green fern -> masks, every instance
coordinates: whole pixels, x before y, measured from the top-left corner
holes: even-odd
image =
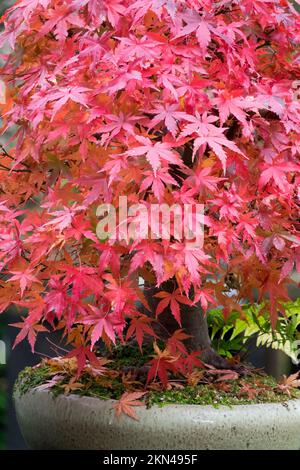
[[[264,310],[265,304],[245,305],[243,308],[244,318],[237,312],[232,312],[230,316],[225,320],[222,312],[222,308],[211,310],[208,314],[208,323],[214,348],[222,355],[230,358],[236,353],[245,351],[246,343],[251,337],[256,337],[256,345],[280,350],[287,354],[291,359],[296,359],[297,353],[300,343],[297,346],[297,341],[300,341],[300,334],[299,330],[300,320],[300,298],[294,302],[289,302],[284,304],[286,316],[280,316],[277,321],[276,330],[272,329],[268,312]]]

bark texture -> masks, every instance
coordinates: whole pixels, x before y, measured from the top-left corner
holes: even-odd
[[[222,358],[212,347],[206,317],[200,305],[191,306],[181,305],[181,311],[182,329],[191,337],[185,341],[185,345],[190,352],[195,351],[201,351],[201,358],[204,362],[219,368],[233,368],[226,359]],[[157,332],[161,338],[166,338],[172,335],[177,330],[181,328],[175,319],[168,308],[163,313],[159,315],[157,328]],[[175,283],[171,281],[163,284],[160,289],[146,284],[144,293],[154,316],[159,299],[155,298],[156,293],[163,290],[167,292],[173,292],[174,288],[176,289]]]

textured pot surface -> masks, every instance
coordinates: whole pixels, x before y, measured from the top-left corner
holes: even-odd
[[[72,395],[55,397],[47,391],[31,391],[22,395],[15,393],[15,404],[18,421],[26,442],[31,449],[49,449],[138,450],[177,450],[228,449],[300,449],[300,400],[293,400],[286,403],[247,405],[238,405],[230,408],[223,406],[216,408],[211,406],[191,405],[170,405],[162,407],[154,406],[149,409],[142,407],[135,408],[140,421],[132,420],[126,416],[116,417],[113,409],[114,401]]]

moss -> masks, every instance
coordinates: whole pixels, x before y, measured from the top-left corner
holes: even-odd
[[[226,381],[225,390],[221,390],[225,383],[200,384],[196,386],[186,386],[182,388],[175,388],[165,391],[155,391],[151,390],[146,394],[145,403],[148,407],[155,405],[161,406],[173,404],[182,404],[211,405],[217,407],[221,405],[225,405],[230,406],[242,404],[251,404],[281,402],[285,402],[291,398],[296,398],[300,399],[300,389],[292,389],[290,397],[286,394],[278,390],[276,381],[271,377],[256,373],[235,381]],[[112,381],[109,387],[100,385],[88,375],[85,374],[79,379],[84,388],[71,391],[76,395],[94,397],[101,399],[119,399],[125,391],[125,387],[118,378]],[[15,386],[19,393],[23,394],[45,383],[50,377],[51,369],[45,365],[41,365],[40,367],[28,368],[21,372]],[[248,396],[241,393],[245,384],[257,391],[257,395],[250,400]],[[70,378],[66,378],[59,386],[54,386],[50,391],[56,396],[63,393],[63,389],[61,385],[67,384]]]
[[[144,346],[142,354],[137,345],[124,345],[118,344],[109,355],[107,353],[107,357],[113,361],[110,367],[112,367],[117,370],[119,370],[124,367],[142,367],[149,359],[152,354],[154,354],[153,346],[151,344]]]
[[[46,365],[41,365],[38,367],[28,367],[21,371],[15,384],[14,391],[17,389],[20,394],[24,394],[33,389],[46,382],[49,378],[51,372],[51,368]]]
[[[242,387],[241,380],[230,381],[226,382],[228,390],[224,391],[216,387],[216,384],[200,384],[194,387],[186,387],[182,389],[161,392],[151,391],[147,399],[149,406],[156,405],[162,406],[172,404],[182,404],[211,405],[217,407],[221,405],[233,406],[233,405],[266,403],[285,402],[291,398],[296,398],[300,399],[300,390],[294,388],[291,392],[291,397],[277,389],[277,383],[272,377],[259,374],[254,374],[246,378],[242,378],[242,382],[247,384],[254,389],[258,391],[257,395],[251,399],[246,395],[240,395]],[[261,384],[259,389],[256,384],[257,380],[267,388],[263,388]]]

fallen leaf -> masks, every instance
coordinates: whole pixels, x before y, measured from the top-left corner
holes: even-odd
[[[291,390],[294,388],[300,388],[300,380],[299,375],[300,377],[300,371],[298,371],[298,372],[287,377],[288,376],[283,375],[283,377],[281,381],[278,385],[278,389],[285,393],[287,393],[290,397],[291,395]]]
[[[138,420],[137,414],[136,413],[133,407],[138,406],[145,406],[145,403],[144,403],[138,400],[147,393],[145,392],[136,392],[128,393],[130,392],[125,392],[120,399],[114,406],[116,416],[119,417],[123,414],[125,414],[131,418],[137,420]]]

